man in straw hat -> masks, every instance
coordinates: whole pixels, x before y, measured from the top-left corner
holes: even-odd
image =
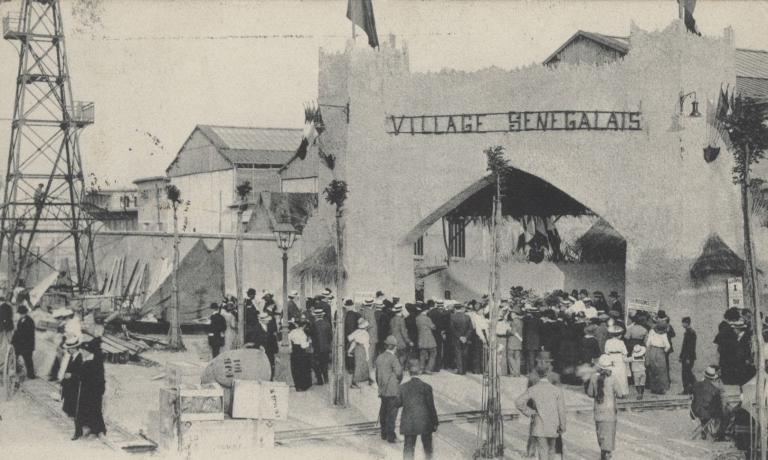
[[[540,460],[547,460],[554,459],[556,454],[556,442],[558,437],[566,431],[565,397],[561,389],[553,384],[547,377],[549,370],[544,366],[538,366],[535,371],[538,378],[537,382],[529,388],[515,400],[515,407],[524,415],[531,418],[530,435]]]
[[[401,368],[404,368],[407,361],[407,350],[410,345],[411,348],[414,344],[409,338],[403,311],[404,307],[402,304],[396,304],[392,310],[394,314],[390,322],[390,327],[391,335],[397,340],[397,355]]]
[[[328,375],[328,370],[333,337],[332,334],[332,328],[330,322],[322,308],[315,308],[312,313],[314,318],[314,326],[311,330],[314,353],[314,366],[317,385],[323,385],[329,382]]]
[[[372,374],[373,372],[373,364],[377,355],[377,349],[379,340],[378,335],[378,328],[377,317],[374,305],[374,301],[373,297],[369,295],[364,298],[360,311],[361,317],[365,319],[368,323],[368,327],[367,329],[369,336],[369,361]]]
[[[693,397],[690,411],[692,418],[696,418],[700,421],[702,430],[701,435],[702,439],[707,439],[708,435],[715,440],[722,439],[725,426],[723,422],[724,417],[723,408],[723,389],[720,380],[720,373],[718,368],[714,366],[709,366],[705,369],[704,376],[704,380],[697,382],[693,385]]]
[[[83,359],[79,349],[82,339],[79,336],[67,338],[63,346],[67,354],[62,361],[60,373],[61,386],[62,408],[67,416],[74,418],[76,414],[78,394],[78,387],[77,376],[82,372],[82,363]]]
[[[385,440],[391,443],[397,443],[397,436],[395,432],[395,423],[397,418],[398,408],[399,385],[403,376],[403,369],[397,356],[396,351],[398,347],[398,341],[395,337],[390,335],[384,342],[386,350],[378,356],[375,363],[376,375],[376,379],[378,387],[378,394],[381,401],[379,415],[379,419],[381,439]]]

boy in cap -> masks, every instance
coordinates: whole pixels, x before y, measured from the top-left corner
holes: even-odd
[[[634,386],[636,391],[638,401],[643,399],[644,389],[646,381],[645,354],[647,349],[642,345],[638,344],[633,347],[630,363],[630,368]]]

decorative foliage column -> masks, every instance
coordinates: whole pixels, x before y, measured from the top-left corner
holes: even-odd
[[[487,157],[487,168],[494,176],[496,184],[496,192],[493,200],[491,222],[491,250],[492,258],[489,281],[490,289],[488,344],[486,352],[486,364],[483,376],[482,397],[482,417],[478,426],[476,458],[502,458],[504,453],[503,424],[499,383],[497,351],[498,341],[496,330],[499,314],[499,249],[498,222],[501,217],[501,182],[509,168],[505,159],[503,147],[495,146],[484,151]]]
[[[171,184],[166,187],[166,195],[171,204],[173,213],[173,264],[172,287],[172,296],[169,323],[170,321],[169,334],[169,348],[173,350],[180,351],[185,350],[180,325],[180,310],[178,288],[179,250],[178,218],[177,213],[178,207],[181,202],[181,192],[175,185]]]
[[[339,304],[336,310],[336,315],[334,319],[334,338],[332,354],[332,376],[331,380],[332,396],[332,405],[339,407],[346,407],[348,403],[348,392],[345,375],[344,311],[342,303],[345,273],[343,261],[344,205],[348,191],[347,184],[343,181],[334,179],[324,190],[325,199],[331,204],[336,206],[336,253],[337,257],[336,276],[336,293]]]

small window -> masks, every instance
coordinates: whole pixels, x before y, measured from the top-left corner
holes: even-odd
[[[457,257],[461,258],[465,257],[465,223],[463,219],[460,219],[449,222],[449,253],[451,257]]]
[[[422,235],[414,244],[414,256],[423,256],[424,254],[424,239]]]

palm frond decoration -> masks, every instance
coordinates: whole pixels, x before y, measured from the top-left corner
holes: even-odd
[[[337,180],[333,179],[323,191],[324,196],[327,202],[337,207],[337,209],[343,206],[348,194],[348,187],[345,181]]]
[[[166,187],[166,193],[167,199],[171,202],[174,207],[181,203],[181,192],[178,187],[173,184],[168,184]]]

